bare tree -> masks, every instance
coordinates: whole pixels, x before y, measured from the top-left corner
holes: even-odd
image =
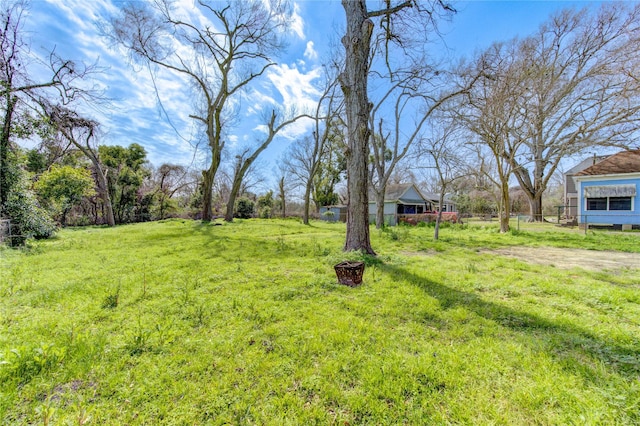
[[[348,135],[348,147],[346,151],[348,204],[346,241],[344,251],[358,250],[369,254],[376,255],[370,243],[368,208],[368,160],[371,131],[368,121],[372,107],[369,102],[368,93],[368,78],[370,67],[371,42],[374,26],[372,19],[379,18],[387,42],[384,46],[386,63],[389,63],[391,47],[397,46],[399,50],[405,49],[402,36],[398,29],[402,28],[406,31],[408,27],[402,25],[404,16],[412,12],[414,17],[423,17],[430,21],[433,17],[434,9],[438,7],[452,9],[441,0],[427,3],[410,0],[400,2],[386,1],[383,8],[378,10],[367,10],[366,0],[341,0],[346,16],[346,35],[341,39],[346,52],[344,69],[339,78],[345,101]]]
[[[214,18],[213,24],[183,20],[174,13],[170,0],[155,0],[151,2],[131,2],[122,8],[120,16],[112,20],[110,34],[119,43],[130,51],[134,60],[155,65],[185,77],[185,86],[194,90],[197,94],[191,117],[205,128],[210,156],[210,165],[203,173],[203,195],[202,220],[210,220],[212,216],[212,187],[225,145],[225,137],[231,125],[235,106],[233,100],[246,86],[264,73],[274,63],[272,57],[282,46],[279,32],[287,25],[285,2],[272,0],[267,3],[259,0],[241,1],[229,1],[217,7],[212,3],[201,0],[196,1],[199,10]]]
[[[340,203],[340,195],[336,192],[336,188],[343,178],[346,166],[344,153],[345,143],[344,123],[339,118],[329,123],[330,128],[327,138],[324,142],[321,158],[316,172],[313,178],[313,190],[312,197],[318,213],[321,206],[334,205]]]
[[[291,175],[288,167],[285,163],[280,163],[279,167],[279,171],[277,185],[277,194],[276,205],[280,205],[281,217],[286,219],[287,211],[286,204],[288,199],[288,195],[291,189],[290,177]]]
[[[303,222],[305,224],[309,224],[309,220],[310,198],[313,190],[314,178],[318,175],[323,157],[325,157],[332,134],[337,126],[335,124],[341,121],[339,115],[343,105],[337,94],[337,78],[331,75],[327,75],[325,79],[326,83],[325,88],[317,104],[316,110],[313,119],[314,120],[313,143],[311,149],[306,151],[309,152],[308,173],[305,184]],[[316,203],[316,210],[319,209],[318,203]],[[331,70],[336,70],[332,66]]]
[[[258,157],[270,144],[278,133],[285,127],[306,115],[298,115],[280,122],[276,124],[277,114],[273,110],[267,126],[267,134],[260,144],[253,150],[249,148],[244,151],[237,158],[237,165],[234,170],[233,180],[225,215],[225,221],[229,222],[233,221],[235,202],[240,190],[243,179],[247,171]]]
[[[20,114],[28,114],[27,110],[37,108],[38,100],[42,97],[54,97],[67,104],[81,97],[91,95],[91,88],[80,88],[80,82],[95,71],[95,67],[60,58],[53,50],[44,62],[36,55],[31,53],[29,43],[23,36],[22,22],[25,11],[28,7],[28,1],[3,2],[6,9],[0,11],[0,115],[2,122],[0,126],[0,214],[2,214],[13,183],[9,156],[11,140],[15,136],[16,122]]]
[[[640,122],[640,82],[637,77],[637,68],[640,64],[640,5],[628,6],[623,4],[613,3],[604,5],[595,16],[586,11],[565,10],[554,14],[533,36],[508,44],[515,53],[509,59],[507,72],[520,75],[520,79],[509,88],[511,97],[517,100],[515,107],[522,117],[521,122],[508,130],[515,152],[508,150],[504,152],[521,187],[529,199],[532,220],[542,220],[542,196],[563,159],[594,146],[613,146],[626,147],[637,141]]]
[[[480,163],[479,172],[485,175],[499,190],[500,222],[500,232],[507,232],[509,228],[509,182],[513,172],[512,163],[523,139],[514,136],[516,129],[520,129],[525,118],[517,106],[519,101],[517,89],[523,84],[522,74],[515,72],[509,68],[509,64],[516,53],[513,49],[501,44],[493,44],[491,48],[484,52],[469,66],[461,68],[461,72],[467,80],[475,81],[473,87],[464,100],[458,103],[456,107],[450,109],[458,121],[471,131],[468,144],[475,153]]]
[[[465,137],[460,131],[460,124],[450,117],[441,116],[431,121],[431,132],[419,141],[416,152],[417,157],[428,162],[426,166],[431,171],[430,175],[435,178],[435,185],[438,195],[438,212],[436,219],[434,233],[434,240],[439,240],[439,232],[445,200],[445,196],[452,187],[455,181],[468,173],[468,168],[464,150],[460,149],[463,144],[460,140]]]
[[[103,202],[103,218],[109,226],[115,226],[115,220],[112,202],[109,191],[106,168],[100,160],[98,147],[95,144],[96,135],[98,127],[98,123],[93,120],[82,117],[76,112],[58,105],[54,105],[43,102],[44,113],[50,124],[66,142],[71,144],[83,153],[91,162],[95,173],[96,183],[99,195]]]
[[[164,163],[152,172],[152,184],[153,186],[152,193],[158,205],[158,215],[159,219],[164,219],[169,205],[169,201],[173,196],[191,183],[188,179],[188,169],[181,165]]]
[[[310,206],[312,198],[315,205],[316,213],[327,199],[328,192],[332,193],[342,171],[340,165],[336,166],[340,156],[335,150],[341,149],[341,140],[339,120],[335,120],[316,127],[312,135],[308,135],[289,147],[284,164],[288,172],[304,190],[303,199],[304,204],[303,215],[304,224],[309,224]]]
[[[290,145],[287,150],[282,165],[286,172],[292,179],[297,187],[302,187],[304,190],[303,200],[304,204],[303,215],[303,223],[308,224],[310,197],[311,192],[313,188],[313,176],[316,172],[320,157],[322,147],[318,146],[319,138],[310,135],[306,135]]]
[[[380,228],[384,223],[384,202],[386,187],[397,166],[407,155],[415,142],[421,138],[423,128],[432,114],[449,101],[467,92],[476,80],[471,79],[464,85],[457,89],[453,83],[452,74],[441,70],[434,70],[427,66],[421,65],[404,70],[389,70],[392,74],[387,76],[391,86],[372,109],[370,115],[370,126],[374,131],[371,143],[372,161],[371,186],[376,198],[376,228]],[[386,114],[386,119],[378,116],[384,115],[384,108],[391,103],[390,113]]]

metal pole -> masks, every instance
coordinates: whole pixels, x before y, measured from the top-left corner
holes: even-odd
[[[588,222],[586,214],[584,217],[585,233],[586,236],[587,234],[588,226]]]

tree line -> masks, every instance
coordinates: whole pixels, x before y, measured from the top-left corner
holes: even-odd
[[[38,81],[20,28],[26,2],[15,2],[2,13],[1,62],[3,128],[0,137],[0,216],[11,218],[15,235],[45,237],[53,232],[53,219],[63,225],[72,220],[112,225],[198,211],[192,215],[208,222],[219,214],[229,221],[238,215],[249,215],[257,205],[265,218],[277,212],[285,217],[292,188],[300,188],[303,221],[308,224],[312,208],[344,202],[348,205],[346,249],[375,253],[369,242],[369,196],[377,203],[376,227],[384,226],[383,203],[389,183],[420,179],[430,182],[442,205],[445,195],[456,197],[461,206],[497,210],[502,231],[508,231],[514,181],[527,199],[531,219],[542,220],[542,198],[565,159],[604,147],[628,148],[637,145],[640,103],[639,5],[604,4],[598,9],[566,9],[555,13],[531,35],[495,44],[453,65],[433,56],[433,44],[441,41],[438,23],[456,16],[453,6],[442,1],[387,1],[378,9],[370,9],[366,1],[342,1],[346,21],[340,49],[335,49],[316,81],[317,105],[312,111],[296,111],[273,107],[263,118],[264,136],[234,153],[228,145],[241,94],[258,84],[282,53],[292,9],[288,1],[196,2],[195,7],[210,20],[206,23],[187,21],[169,0],[122,3],[117,13],[100,23],[100,32],[127,55],[132,66],[144,64],[151,74],[161,70],[174,74],[192,96],[187,108],[206,141],[205,165],[199,173],[180,165],[150,166],[143,146],[101,146],[101,124],[87,115],[84,105],[105,101],[91,84],[102,72],[97,65],[86,65],[60,58],[54,53],[36,65],[51,77]],[[309,120],[311,131],[290,145],[278,168],[277,188],[251,200],[244,198],[261,154],[286,127],[299,120]],[[38,140],[38,146],[30,150],[21,148],[19,140]]]

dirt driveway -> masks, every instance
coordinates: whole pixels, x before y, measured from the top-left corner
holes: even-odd
[[[544,247],[510,247],[500,249],[487,251],[490,253],[511,257],[530,263],[550,265],[560,268],[568,269],[578,267],[588,270],[595,271],[620,269],[627,268],[640,268],[640,253],[630,253],[607,251],[599,251],[579,249]]]

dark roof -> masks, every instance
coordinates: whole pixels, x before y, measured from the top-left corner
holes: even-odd
[[[387,185],[385,193],[385,201],[396,201],[400,199],[409,188],[413,186],[413,184],[399,184],[395,185]]]
[[[596,164],[591,166],[580,172],[576,173],[576,176],[586,176],[601,175],[616,174],[635,173],[640,172],[640,149],[620,152],[611,156]]]
[[[609,155],[605,155],[603,156],[595,156],[587,158],[582,161],[578,164],[567,171],[564,175],[575,175],[589,167],[594,165],[600,162],[609,157]]]

